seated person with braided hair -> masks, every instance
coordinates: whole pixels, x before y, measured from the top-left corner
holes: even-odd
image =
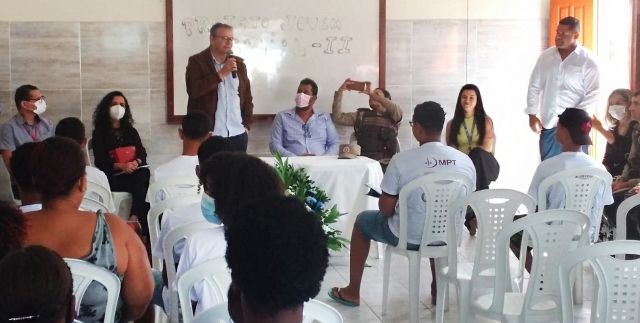
[[[227,242],[226,259],[231,273],[232,283],[229,290],[228,305],[230,315],[234,322],[239,323],[302,322],[304,303],[318,294],[327,268],[329,255],[326,236],[321,223],[313,212],[308,211],[304,203],[295,198],[274,195],[255,200],[237,209],[234,221],[226,228],[225,237]]]
[[[41,246],[30,246],[23,249],[17,249],[5,256],[0,263],[0,318],[0,322],[23,323],[69,323],[74,322],[75,314],[75,298],[73,294],[73,279],[69,268],[65,262],[57,253]]]

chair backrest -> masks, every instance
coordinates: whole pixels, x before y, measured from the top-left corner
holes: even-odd
[[[150,208],[147,217],[149,228],[150,245],[155,246],[160,230],[160,215],[168,210],[178,207],[201,202],[201,195],[185,195],[171,198],[164,200]],[[156,257],[152,257],[152,267],[158,270],[162,270],[162,261]]]
[[[152,207],[157,203],[156,198],[157,194],[162,190],[164,193],[164,199],[185,195],[191,195],[198,194],[198,188],[199,180],[195,174],[195,170],[193,175],[187,175],[171,176],[150,184],[148,189],[146,198]]]
[[[614,234],[614,240],[626,240],[626,232],[627,228],[626,219],[630,210],[634,207],[640,205],[640,194],[636,194],[626,199],[618,206],[616,214],[616,228]]]
[[[481,275],[488,276],[493,276],[494,272],[488,273],[489,270],[495,270],[496,264],[496,240],[498,232],[505,226],[513,222],[515,216],[521,206],[526,207],[528,215],[534,213],[536,204],[532,197],[522,192],[508,189],[490,189],[475,192],[468,196],[460,198],[450,204],[448,222],[452,222],[460,211],[470,206],[477,217],[478,231],[472,277],[472,281],[481,281],[477,278]],[[453,278],[457,277],[457,248],[449,248],[449,270],[448,275]],[[448,246],[456,245],[460,230],[448,230]]]
[[[303,323],[319,322],[322,323],[342,323],[343,319],[339,312],[332,307],[322,302],[312,299],[305,303],[304,302],[303,313]],[[221,304],[208,309],[195,316],[191,322],[192,323],[227,323],[231,322],[228,311],[228,304]]]
[[[92,199],[85,196],[82,201],[80,207],[79,205],[79,210],[86,211],[96,212],[100,210],[101,210],[105,213],[109,212],[109,208],[104,204],[98,201]]]
[[[611,256],[615,254],[640,254],[640,241],[610,241],[588,246],[571,253],[564,258],[560,264],[559,269],[562,310],[562,322],[569,323],[573,321],[572,277],[571,273],[575,266],[580,265],[576,270],[582,270],[581,266],[584,261],[589,261],[594,270],[598,282],[597,286],[598,294],[593,301],[598,303],[591,308],[597,310],[591,313],[592,318],[591,322],[607,323],[612,322],[640,322],[640,259],[631,260],[617,259]]]
[[[576,233],[580,231],[578,249],[588,243],[589,219],[584,213],[575,210],[557,209],[532,214],[513,222],[502,229],[498,234],[496,244],[496,271],[493,300],[489,311],[495,313],[503,313],[507,283],[511,281],[509,268],[510,240],[511,236],[520,231],[525,231],[531,236],[533,244],[533,263],[525,296],[521,317],[549,314],[558,315],[560,303],[560,294],[557,268],[560,262],[572,249],[576,244],[572,243]],[[548,306],[548,302],[553,302],[556,306]]]
[[[73,278],[73,290],[76,301],[76,312],[80,313],[81,301],[85,293],[91,282],[96,281],[105,287],[108,295],[105,310],[104,322],[114,322],[116,314],[118,299],[120,293],[121,283],[118,276],[101,267],[92,264],[81,260],[65,258],[65,261],[69,267]]]
[[[187,224],[174,229],[166,235],[165,239],[163,242],[163,251],[166,265],[167,281],[168,286],[173,286],[174,284],[176,272],[175,263],[173,252],[174,245],[180,240],[185,239],[198,232],[204,230],[211,228],[220,227],[205,220]],[[177,291],[170,287],[168,290],[171,301],[170,303],[171,307],[169,310],[170,322],[177,322],[179,317],[178,312],[178,296]],[[190,306],[190,302],[189,304],[183,306]]]
[[[108,213],[116,213],[117,211],[115,207],[112,193],[109,188],[107,188],[98,183],[91,181],[87,180],[87,188],[85,194],[85,198],[92,198],[90,193],[94,193],[100,196],[102,200],[101,202],[108,207]]]
[[[219,303],[223,303],[227,302],[227,292],[231,282],[231,277],[224,257],[220,257],[206,262],[191,268],[182,275],[177,282],[177,288],[180,304],[191,304],[190,291],[194,284],[200,281],[205,280],[209,285]],[[190,323],[193,318],[192,306],[181,306],[182,311],[183,323]]]
[[[594,167],[578,167],[559,172],[543,180],[540,184],[538,190],[538,211],[543,211],[547,209],[547,193],[551,186],[558,183],[562,185],[565,193],[565,209],[576,210],[582,212],[591,218],[591,211],[595,204],[596,200],[602,200],[595,197],[599,187],[611,187],[612,181],[612,176],[605,170]],[[596,219],[591,219],[590,227],[599,229],[602,215],[602,211],[603,205],[600,204]],[[597,240],[598,236],[596,231],[593,238]]]
[[[413,192],[418,189],[422,190],[422,200],[425,204],[425,218],[421,243],[421,250],[426,250],[425,246],[435,243],[443,242],[447,242],[447,230],[449,226],[447,222],[448,210],[450,203],[463,196],[470,194],[476,188],[472,180],[466,176],[455,172],[439,172],[425,175],[418,178],[404,185],[400,191],[399,198],[399,217],[400,221],[399,242],[396,248],[402,250],[406,250],[408,235],[408,201]],[[454,228],[458,228],[457,224]]]

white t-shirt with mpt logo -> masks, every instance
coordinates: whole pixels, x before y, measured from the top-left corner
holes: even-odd
[[[452,172],[459,173],[468,177],[472,180],[474,189],[476,180],[476,170],[470,158],[465,154],[440,142],[428,142],[419,147],[400,152],[393,156],[381,183],[381,190],[388,195],[398,196],[402,187],[414,180],[424,175],[437,172]],[[422,191],[418,189],[409,196],[408,215],[408,242],[412,244],[420,244],[425,220],[425,206],[422,200]],[[391,232],[399,237],[399,226],[400,222],[397,205],[396,212],[388,221]]]

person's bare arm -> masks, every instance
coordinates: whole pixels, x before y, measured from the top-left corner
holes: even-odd
[[[609,144],[613,144],[615,141],[615,137],[613,132],[607,129],[605,129],[601,121],[594,115],[593,117],[592,115],[592,122],[593,128],[594,128],[602,135],[603,135]]]
[[[383,192],[380,197],[379,200],[379,209],[382,214],[387,217],[392,217],[395,213],[395,207],[397,203],[398,199],[398,196],[393,196],[386,194],[388,193]]]
[[[487,117],[486,119],[485,117],[485,136],[482,145],[482,147],[485,151],[490,152],[492,151],[493,144],[495,136],[494,130],[493,123],[491,119]]]
[[[449,139],[451,128],[452,121],[451,120],[447,123],[446,127],[445,136],[445,140],[447,145],[457,149],[457,147],[451,143]]]
[[[10,165],[10,160],[12,156],[12,151],[8,150],[1,150],[0,153],[2,154],[2,158],[8,172],[10,176],[11,179],[12,177]]]

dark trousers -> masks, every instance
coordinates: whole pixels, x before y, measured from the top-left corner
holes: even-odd
[[[148,230],[147,215],[151,205],[145,201],[150,181],[150,170],[147,168],[140,168],[130,174],[124,174],[116,176],[112,176],[109,181],[110,182],[111,190],[115,192],[128,192],[132,194],[132,204],[130,212],[131,215],[136,215],[141,223],[143,235],[148,235]]]
[[[640,240],[640,207],[636,206],[637,207],[632,208],[627,215],[626,220],[627,229],[626,230],[626,240]],[[626,197],[627,191],[623,191],[613,194],[614,202],[613,204],[604,206],[604,213],[607,217],[608,220],[611,227],[616,227],[617,222],[616,215],[619,205],[623,202]]]
[[[230,137],[227,138],[230,140],[234,147],[235,151],[244,152],[246,153],[248,144],[248,136],[247,132],[243,132],[245,133],[236,136]]]

